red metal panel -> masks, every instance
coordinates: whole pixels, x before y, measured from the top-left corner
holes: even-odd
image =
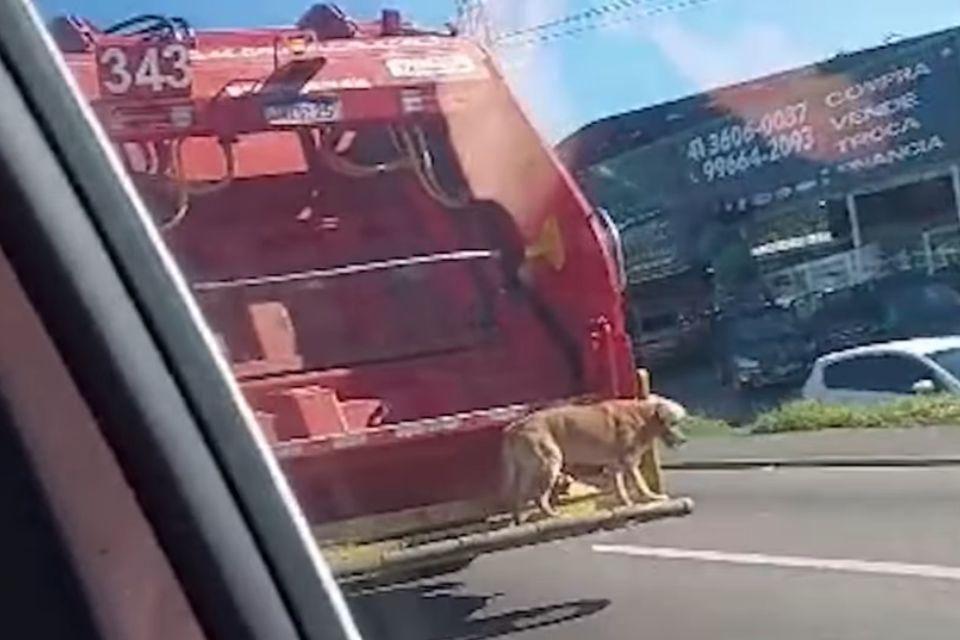
[[[286,363],[298,363],[300,359],[296,343],[296,338],[287,308],[279,302],[268,301],[255,303],[249,306],[249,313],[252,320],[254,333],[258,340],[261,352],[265,360]]]
[[[346,419],[340,408],[336,392],[327,388],[312,386],[286,389],[274,393],[269,404],[273,418],[272,427],[279,441],[309,438],[316,436],[324,437],[341,435],[349,431]]]
[[[231,358],[243,388],[289,473],[310,517],[320,521],[454,500],[485,499],[498,489],[500,433],[506,423],[539,404],[581,394],[630,395],[636,390],[611,263],[587,205],[480,50],[466,39],[430,35],[377,37],[379,26],[360,24],[357,37],[318,42],[294,28],[199,32],[189,44],[189,89],[181,88],[177,55],[137,38],[104,37],[86,54],[68,54],[68,62],[112,138],[142,155],[136,180],[162,220],[181,214],[165,235]],[[423,173],[410,168],[423,154],[408,154],[406,168],[349,178],[321,162],[310,140],[295,133],[294,116],[316,118],[309,129],[333,124],[353,131],[374,158],[383,155],[385,125],[405,127],[450,146],[433,158],[448,182],[462,177],[474,202],[464,208],[436,196]],[[562,259],[524,258],[525,248],[536,243],[550,222],[562,246]],[[477,233],[477,217],[502,208],[501,233]],[[119,76],[117,54],[104,54],[110,46],[124,50],[131,83]],[[485,257],[461,261],[437,259],[464,251]],[[179,140],[182,164],[176,163],[174,140]]]

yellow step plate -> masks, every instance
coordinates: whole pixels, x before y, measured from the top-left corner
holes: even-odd
[[[622,507],[616,498],[606,493],[599,493],[592,487],[575,482],[568,496],[558,504],[559,516],[550,518],[536,512],[527,512],[521,525],[514,525],[509,515],[504,513],[488,515],[482,519],[363,542],[334,543],[321,541],[321,549],[334,574],[343,580],[364,579],[377,574],[414,570],[437,565],[453,564],[485,553],[580,535],[599,530],[622,528],[637,523],[661,518],[688,515],[693,509],[692,499],[684,498]]]
[[[484,521],[502,510],[502,505],[493,499],[453,502],[415,508],[315,525],[313,531],[315,538],[322,547],[348,544],[353,545],[407,536],[414,533],[436,529],[448,530],[452,527]],[[561,506],[597,496],[607,480],[600,478],[587,478],[582,482],[572,482],[561,501]],[[659,459],[659,453],[656,447],[645,453],[641,463],[641,471],[649,487],[659,493],[665,492]]]

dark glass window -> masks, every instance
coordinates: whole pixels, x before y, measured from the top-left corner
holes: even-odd
[[[867,391],[902,393],[911,393],[913,384],[922,379],[935,379],[934,372],[921,362],[910,357],[891,354],[858,356],[828,365],[824,372],[824,383],[828,388]]]

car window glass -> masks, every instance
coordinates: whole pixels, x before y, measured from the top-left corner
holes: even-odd
[[[895,524],[877,505],[902,496],[932,512],[925,490],[956,485],[953,474],[891,481],[886,471],[857,477],[816,468],[824,459],[890,460],[892,456],[960,456],[960,398],[940,368],[960,378],[960,48],[960,13],[954,0],[900,2],[724,0],[298,0],[29,0],[37,6],[66,65],[179,267],[325,554],[370,638],[452,640],[529,636],[617,638],[640,632],[668,638],[752,637],[773,612],[798,624],[784,636],[878,637],[933,624],[943,638],[956,627],[953,582],[930,583],[931,598],[897,599],[910,585],[861,592],[829,573],[838,567],[951,576],[960,559],[940,516]],[[572,437],[579,461],[540,424],[531,443],[506,436],[555,411],[584,415],[586,405],[642,397],[648,389],[686,407],[687,447],[647,447],[625,498],[616,483],[623,440],[593,449],[602,420]],[[782,569],[826,568],[811,591],[764,574],[768,555]],[[704,569],[702,563],[750,564],[755,577]]]
[[[930,354],[930,358],[939,365],[945,369],[951,376],[960,381],[960,349],[948,349]]]
[[[828,388],[838,389],[899,393],[912,393],[912,385],[921,379],[935,379],[934,372],[920,361],[907,357],[895,355],[865,355],[851,358],[827,365],[824,371],[824,382]]]

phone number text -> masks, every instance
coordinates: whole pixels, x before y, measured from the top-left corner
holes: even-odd
[[[807,105],[805,101],[789,105],[764,113],[758,117],[741,123],[732,124],[712,132],[693,138],[687,145],[686,155],[691,160],[697,162],[710,158],[727,154],[738,149],[751,146],[758,136],[770,138],[779,133],[787,132],[807,124]]]
[[[757,144],[704,160],[700,164],[700,171],[704,179],[708,182],[736,177],[752,170],[812,151],[816,145],[813,127],[808,124],[790,132],[774,135]]]

